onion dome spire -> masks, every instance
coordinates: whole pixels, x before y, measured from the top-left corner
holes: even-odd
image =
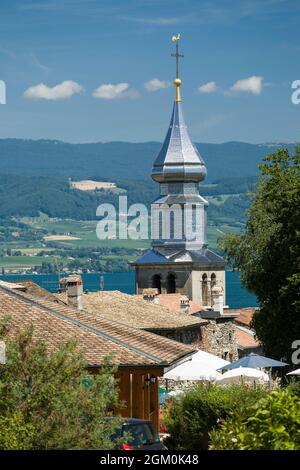
[[[172,37],[172,41],[176,43],[176,53],[171,55],[176,58],[176,77],[174,81],[175,89],[175,100],[169,128],[161,149],[153,165],[152,172],[152,179],[160,183],[169,182],[200,182],[206,177],[207,171],[203,160],[198,151],[191,141],[184,119],[181,102],[181,91],[180,93],[181,80],[179,77],[179,59],[184,56],[179,53],[178,43],[180,39],[180,34]]]

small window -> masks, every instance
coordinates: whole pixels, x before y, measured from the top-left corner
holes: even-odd
[[[169,273],[167,279],[167,294],[176,293],[176,279],[175,274],[171,273]]]
[[[151,284],[152,288],[156,288],[158,291],[160,295],[161,291],[161,276],[157,274],[152,277],[152,282]]]
[[[202,305],[205,306],[208,304],[208,281],[207,274],[203,274],[202,279]]]
[[[212,273],[210,279],[211,295],[211,304],[213,307],[213,296],[212,289],[217,283],[216,274],[214,273]]]
[[[211,275],[211,287],[214,287],[215,286],[217,281],[216,279],[216,275],[217,274],[213,273]]]

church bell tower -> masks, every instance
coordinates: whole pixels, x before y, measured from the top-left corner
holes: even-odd
[[[180,293],[187,296],[195,302],[210,308],[212,304],[212,289],[216,284],[222,288],[225,296],[225,262],[223,258],[216,254],[208,248],[206,237],[206,212],[208,203],[199,193],[199,183],[205,179],[207,172],[205,164],[197,149],[193,144],[190,139],[183,115],[181,93],[181,80],[179,76],[179,61],[182,56],[179,52],[179,46],[180,35],[171,37],[176,46],[176,50],[172,56],[176,59],[175,98],[169,127],[164,142],[158,155],[154,162],[151,174],[152,179],[159,184],[159,196],[151,205],[151,231],[152,245],[150,250],[132,264],[135,268],[136,274],[136,293],[142,293],[143,289],[151,287],[156,289],[161,293]]]

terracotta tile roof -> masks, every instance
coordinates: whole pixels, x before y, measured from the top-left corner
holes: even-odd
[[[19,329],[31,324],[34,324],[34,338],[38,337],[44,339],[48,346],[49,350],[54,350],[67,340],[75,339],[83,353],[89,366],[99,366],[104,358],[112,354],[111,362],[121,366],[168,366],[192,354],[195,350],[191,347],[148,332],[129,327],[121,323],[109,320],[99,315],[95,316],[87,312],[75,310],[61,303],[55,303],[51,300],[35,297],[26,292],[21,292],[0,286],[0,318],[10,316],[11,336]]]
[[[235,320],[236,322],[249,327],[251,323],[254,313],[256,310],[256,308],[254,307],[246,307],[248,308],[234,309],[230,309],[223,313],[239,313],[240,315]]]
[[[133,327],[152,331],[157,330],[193,327],[201,326],[205,321],[177,311],[177,309],[168,308],[162,305],[149,302],[143,300],[142,296],[133,296],[117,291],[100,291],[98,292],[92,292],[82,295],[82,300],[83,310],[92,313],[94,317],[99,314],[104,317],[110,320],[116,320]],[[57,294],[57,297],[67,303],[67,299],[66,292],[62,294]]]
[[[13,280],[8,283],[11,284],[11,288],[15,288],[15,286],[19,286],[22,287],[22,291],[26,292],[38,298],[45,298],[50,300],[54,300],[54,295],[45,289],[41,287],[37,284],[30,280],[25,280],[19,281]],[[7,287],[9,287],[8,284]]]
[[[73,275],[69,275],[69,276],[65,278],[61,278],[59,281],[59,283],[63,285],[69,282],[70,283],[77,283],[82,284],[82,277],[80,275],[74,274]]]
[[[250,348],[259,347],[260,343],[255,337],[251,331],[247,332],[245,328],[241,329],[237,325],[235,329],[236,331],[236,337],[238,346],[239,346],[243,348]]]
[[[180,312],[180,301],[183,296],[179,293],[174,293],[176,294],[160,294],[157,296],[158,300],[160,306],[169,308],[170,309],[174,311]],[[194,313],[205,310],[202,306],[191,301],[189,301],[189,315],[192,315]],[[141,298],[142,298],[141,294],[140,296],[135,296]]]

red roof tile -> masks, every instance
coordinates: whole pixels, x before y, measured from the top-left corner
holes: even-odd
[[[242,330],[238,327],[236,327],[236,337],[238,346],[245,348],[257,347],[261,345],[260,344],[258,340],[251,333],[244,330],[245,329]]]
[[[10,334],[14,335],[18,329],[23,328],[31,324],[34,324],[34,339],[41,338],[47,343],[49,350],[54,350],[69,339],[77,340],[79,346],[86,358],[87,364],[91,366],[101,365],[104,358],[111,354],[113,363],[123,366],[136,366],[147,365],[164,367],[171,364],[193,353],[194,348],[151,333],[136,329],[115,321],[108,320],[97,314],[97,318],[87,312],[77,310],[44,298],[38,298],[27,293],[0,286],[0,319],[9,315]]]
[[[254,314],[257,308],[253,307],[246,307],[248,308],[234,309],[230,309],[223,312],[226,313],[234,313],[241,314],[235,319],[235,323],[236,322],[249,327],[251,323]]]
[[[179,293],[176,293],[172,294],[161,294],[157,295],[159,305],[163,306],[175,311],[180,312],[180,301],[183,295]],[[205,310],[201,305],[197,304],[190,300],[189,303],[189,312],[187,313],[192,314],[201,311]],[[143,296],[138,296],[141,297]]]

